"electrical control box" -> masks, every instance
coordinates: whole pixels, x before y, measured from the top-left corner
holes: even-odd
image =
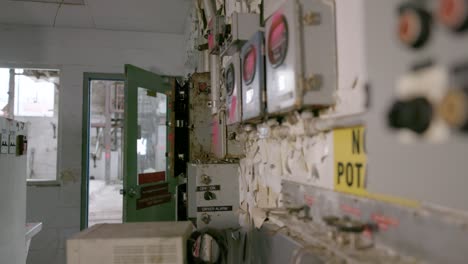
[[[0,125],[0,154],[7,154],[15,156],[21,156],[26,155],[27,151],[27,124],[23,122],[16,121],[4,119],[1,119],[2,123]]]
[[[243,46],[241,53],[242,73],[242,118],[243,122],[261,121],[265,111],[266,105],[265,99],[266,95],[265,88],[265,74],[264,70],[265,65],[264,42],[264,33],[259,31]]]
[[[226,97],[227,124],[228,125],[239,123],[241,120],[242,95],[241,82],[241,68],[240,57],[239,53],[234,53],[229,59],[227,65],[224,69],[224,82]]]
[[[206,160],[209,158],[211,151],[211,143],[212,138],[210,133],[211,129],[212,121],[210,104],[211,100],[210,73],[196,73],[191,76],[191,79],[189,93],[189,142],[190,142],[189,149],[189,161],[200,160]]]
[[[242,13],[234,12],[231,16],[230,34],[228,34],[224,43],[222,54],[225,55],[230,56],[239,51],[243,44],[259,29],[260,25],[260,15],[253,13]]]
[[[268,114],[279,114],[306,107],[317,108],[325,107],[334,104],[334,95],[337,89],[337,57],[335,3],[333,0],[291,0],[282,4],[266,22],[265,36],[266,40],[265,51],[266,55],[267,101]]]
[[[263,0],[263,15],[265,19],[268,19],[281,5],[283,3],[288,0]]]
[[[367,176],[367,191],[394,197],[404,198],[456,209],[468,210],[468,197],[466,193],[468,165],[466,159],[468,152],[468,135],[465,130],[468,119],[468,102],[467,98],[468,78],[468,3],[463,0],[441,0],[413,1],[390,0],[388,1],[369,1],[365,3],[366,46],[370,93],[370,108],[367,120],[367,148],[372,158],[369,162]]]
[[[190,219],[196,217],[197,228],[209,227],[222,229],[227,228],[234,228],[238,226],[238,218],[235,216],[239,206],[239,189],[238,164],[223,164],[188,164],[188,215]]]
[[[2,122],[2,126],[0,131],[1,145],[0,154],[8,154],[9,152],[9,127],[6,126],[6,120],[1,120]],[[3,124],[4,122],[5,124],[5,125]]]
[[[25,227],[26,221],[26,200],[27,192],[26,188],[28,160],[25,151],[19,151],[25,149],[25,140],[28,130],[26,123],[0,117],[0,136],[1,142],[0,163],[2,184],[0,184],[0,209],[2,212],[0,234],[0,254],[2,263],[26,263],[27,251],[25,247],[27,243],[25,235],[26,231]],[[22,142],[18,142],[19,138],[23,138]]]

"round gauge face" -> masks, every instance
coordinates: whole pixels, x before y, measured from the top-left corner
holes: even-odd
[[[226,91],[228,96],[230,96],[233,94],[235,86],[235,72],[234,65],[232,64],[230,64],[227,69],[225,75]]]
[[[282,64],[286,56],[288,48],[288,27],[286,19],[283,14],[275,14],[272,18],[272,23],[270,29],[268,33],[268,58],[271,65],[275,68]]]
[[[250,84],[253,80],[255,76],[256,70],[256,64],[257,52],[255,46],[251,45],[243,60],[243,79],[245,83],[246,84]]]

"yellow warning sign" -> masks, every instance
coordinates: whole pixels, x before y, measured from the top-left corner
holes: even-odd
[[[357,195],[366,195],[366,164],[367,160],[365,142],[365,128],[362,126],[339,129],[333,131],[334,137],[334,187],[336,191],[340,191]]]

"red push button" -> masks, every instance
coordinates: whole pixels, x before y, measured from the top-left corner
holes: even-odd
[[[400,8],[400,12],[397,31],[400,41],[406,45],[414,48],[418,48],[423,46],[427,41],[429,39],[431,22],[430,15],[422,9],[408,6]]]
[[[468,27],[468,7],[467,0],[439,0],[438,13],[437,15],[440,22],[451,29],[458,32],[463,30]]]
[[[411,45],[416,42],[419,37],[421,33],[421,22],[419,18],[415,12],[406,11],[405,13],[400,16],[399,27],[399,36],[400,40],[406,44]]]

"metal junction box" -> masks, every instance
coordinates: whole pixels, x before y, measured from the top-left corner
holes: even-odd
[[[264,69],[265,65],[264,48],[264,33],[259,31],[244,45],[241,52],[242,70],[242,121],[261,121],[265,111],[265,74]]]
[[[200,160],[205,160],[209,158],[211,151],[211,129],[212,121],[210,104],[211,100],[210,73],[196,73],[192,75],[189,93],[189,157],[189,161]]]
[[[231,17],[231,32],[227,39],[225,43],[224,51],[222,53],[229,56],[233,55],[235,52],[239,51],[242,46],[246,41],[250,39],[253,34],[259,29],[260,25],[260,18],[258,14],[252,13],[242,13],[234,12]]]
[[[255,32],[259,28],[260,18],[258,14],[250,13],[238,13],[236,12],[232,14],[231,19],[232,24],[231,25],[231,30],[232,40],[235,41],[239,40],[243,41],[247,41]]]
[[[230,58],[224,70],[224,85],[226,89],[226,97],[227,125],[235,124],[241,122],[241,112],[242,100],[241,91],[241,72],[240,57],[239,53],[234,53]]]
[[[209,227],[222,229],[227,228],[233,228],[238,226],[238,219],[236,212],[239,206],[239,187],[238,164],[188,164],[188,216],[192,218],[196,217],[197,228]]]
[[[285,2],[267,21],[265,33],[266,41],[265,50],[266,48],[267,108],[269,114],[278,114],[305,107],[319,108],[334,104],[334,95],[337,89],[337,59],[336,36],[335,2],[331,0],[293,0]]]

